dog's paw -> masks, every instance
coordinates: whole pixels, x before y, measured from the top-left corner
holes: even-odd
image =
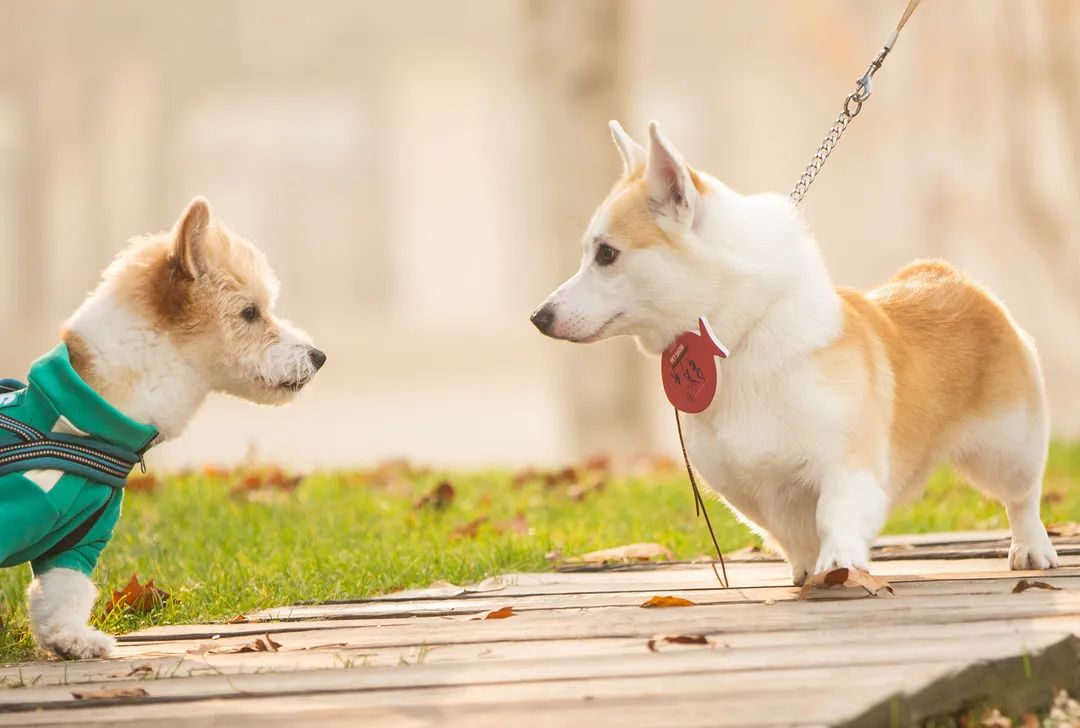
[[[809,574],[807,570],[803,568],[798,568],[792,567],[792,584],[799,587],[803,586],[809,576]]]
[[[834,542],[827,542],[822,544],[815,567],[814,573],[818,574],[840,568],[855,568],[865,571],[869,571],[869,557],[865,548],[860,545],[846,545]]]
[[[1036,539],[1035,543],[1013,541],[1010,547],[1009,562],[1011,570],[1040,570],[1056,568],[1060,565],[1058,554],[1048,537],[1044,534],[1042,539]]]
[[[108,656],[115,647],[115,640],[107,634],[86,626],[73,626],[59,629],[49,634],[41,635],[40,641],[43,648],[61,657],[79,659],[98,658]]]

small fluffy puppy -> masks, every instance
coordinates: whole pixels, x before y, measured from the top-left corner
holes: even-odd
[[[870,548],[894,503],[919,495],[929,474],[941,461],[951,461],[975,486],[1004,503],[1013,533],[1009,559],[1012,569],[1047,569],[1059,562],[1039,516],[1041,482],[1048,445],[1048,421],[1043,380],[1034,345],[994,297],[944,261],[921,261],[903,268],[888,283],[865,294],[832,284],[818,247],[793,203],[779,194],[742,195],[690,167],[653,122],[646,151],[613,121],[610,128],[624,164],[624,174],[596,211],[584,236],[581,268],[535,311],[531,320],[547,336],[575,342],[591,342],[619,335],[632,335],[644,351],[657,355],[704,314],[731,355],[719,364],[720,385],[711,406],[699,415],[684,415],[686,443],[693,466],[738,515],[786,556],[796,585],[812,574],[838,567],[868,568]]]
[[[87,625],[97,593],[89,577],[119,518],[123,479],[148,446],[179,435],[210,391],[221,391],[263,404],[287,403],[315,374],[326,359],[305,334],[272,313],[279,285],[263,254],[250,243],[213,221],[207,201],[198,197],[190,203],[171,232],[138,238],[107,268],[99,285],[63,326],[62,343],[32,366],[28,384],[6,382],[0,400],[0,425],[5,441],[4,452],[25,457],[28,447],[38,459],[0,471],[0,566],[31,562],[35,575],[28,591],[30,620],[38,645],[59,655],[82,658],[107,655],[114,640]],[[68,456],[63,462],[49,460],[57,451]]]

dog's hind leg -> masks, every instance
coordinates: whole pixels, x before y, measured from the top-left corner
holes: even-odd
[[[65,568],[55,568],[46,571],[32,580],[28,590],[29,617],[32,629],[39,646],[62,657],[88,658],[105,656],[111,652],[115,644],[113,638],[87,625],[96,596],[96,590],[89,578],[81,572]]]
[[[1012,533],[1012,541],[1009,554],[1010,568],[1017,570],[1054,568],[1059,565],[1058,556],[1040,519],[1041,484],[1048,445],[1048,428],[1045,416],[1039,411],[1020,406],[1012,410],[990,418],[982,418],[965,428],[962,443],[954,458],[957,468],[975,487],[1001,501],[1006,509]]]

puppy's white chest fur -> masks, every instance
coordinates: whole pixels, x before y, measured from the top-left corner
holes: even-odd
[[[798,540],[814,540],[814,513],[821,476],[836,449],[835,430],[840,413],[836,402],[817,384],[813,365],[804,361],[775,373],[757,374],[743,364],[730,360],[720,363],[721,383],[713,405],[701,415],[683,415],[690,460],[712,489],[722,495],[739,514],[768,531],[790,532]]]

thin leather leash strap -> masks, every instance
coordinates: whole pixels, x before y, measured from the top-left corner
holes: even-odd
[[[679,438],[685,465],[694,494],[696,515],[703,515],[723,572],[723,577],[717,572],[715,562],[711,563],[714,573],[724,588],[729,588],[729,583],[726,568],[722,552],[718,544],[707,509],[703,501],[697,481],[689,460],[681,424],[681,417],[678,409],[674,407]]]

